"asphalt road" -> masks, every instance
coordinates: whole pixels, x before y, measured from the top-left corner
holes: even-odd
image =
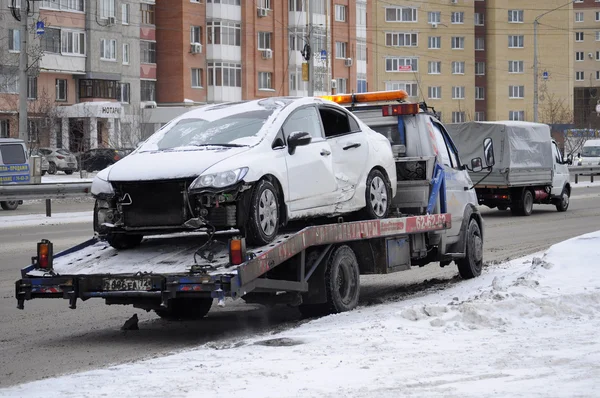
[[[62,250],[89,237],[91,233],[90,224],[68,224],[55,226],[0,229],[0,388],[6,386],[78,371],[155,356],[209,342],[217,348],[227,344],[227,340],[253,332],[272,332],[297,325],[300,317],[296,309],[284,307],[268,308],[240,303],[230,303],[223,309],[214,307],[205,320],[197,322],[169,322],[159,319],[156,315],[125,306],[107,306],[100,300],[78,301],[78,310],[69,310],[65,300],[37,300],[26,302],[24,311],[17,310],[14,295],[14,283],[19,277],[19,269],[29,263],[36,242],[42,238],[49,238],[55,243],[55,250]],[[558,213],[553,206],[535,205],[533,215],[527,218],[514,217],[507,211],[483,209],[486,224],[485,257],[486,262],[511,259],[542,250],[557,242],[582,234],[600,229],[600,187],[575,189],[569,210],[565,213]],[[369,305],[380,302],[381,298],[394,299],[428,289],[437,284],[458,283],[456,267],[452,265],[443,269],[433,264],[422,268],[391,275],[361,277],[361,305]],[[15,212],[0,212],[0,216],[22,214],[38,214],[43,217],[44,203],[32,203],[21,207]],[[90,203],[53,203],[53,212],[90,210]],[[140,318],[140,331],[122,332],[120,327],[135,312]]]

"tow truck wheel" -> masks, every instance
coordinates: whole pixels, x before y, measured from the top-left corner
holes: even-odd
[[[338,313],[352,310],[357,306],[359,298],[360,284],[360,275],[358,263],[355,255],[352,249],[346,245],[342,245],[333,251],[329,258],[325,275],[325,282],[327,294],[327,308],[329,313]]]
[[[249,244],[260,246],[265,245],[273,241],[278,233],[280,222],[280,205],[277,190],[273,184],[266,180],[260,180],[255,186],[252,192],[250,202],[250,213],[248,219],[248,223],[246,239]]]
[[[0,203],[0,207],[4,210],[16,210],[18,207],[18,201],[3,201],[1,202]]]
[[[366,206],[364,210],[364,214],[367,219],[381,219],[387,217],[391,203],[391,187],[388,180],[381,171],[374,169],[369,174],[367,178],[365,196],[366,202]]]
[[[564,188],[561,194],[560,200],[561,201],[556,204],[556,208],[558,212],[564,212],[568,210],[570,199],[570,194],[566,188]]]
[[[466,257],[456,260],[456,262],[460,276],[464,279],[470,279],[478,276],[481,274],[483,263],[483,241],[480,228],[475,219],[471,219],[468,227],[466,241]]]
[[[169,307],[165,309],[159,309],[155,310],[156,314],[160,317],[167,320],[192,320],[204,318],[208,314],[213,302],[213,298],[179,298],[177,299],[173,299],[169,301]]]

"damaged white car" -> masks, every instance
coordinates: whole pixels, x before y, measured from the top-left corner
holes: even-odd
[[[119,249],[136,246],[145,235],[186,231],[239,229],[250,245],[264,245],[274,240],[280,228],[290,220],[355,213],[364,219],[384,218],[389,214],[391,201],[396,192],[396,171],[391,145],[387,138],[371,129],[344,108],[334,102],[312,97],[280,97],[265,99],[203,106],[190,111],[166,124],[127,157],[98,173],[92,184],[92,193],[96,199],[94,215],[94,229],[99,237]]]

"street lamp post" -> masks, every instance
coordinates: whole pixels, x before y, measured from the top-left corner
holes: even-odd
[[[535,18],[533,23],[534,29],[534,59],[533,63],[534,73],[534,122],[538,122],[538,107],[539,103],[538,94],[538,73],[539,75],[538,66],[538,48],[537,44],[538,40],[537,36],[539,21],[539,19],[548,14],[571,4],[577,0],[572,0],[567,3],[553,9],[545,12],[539,15]]]

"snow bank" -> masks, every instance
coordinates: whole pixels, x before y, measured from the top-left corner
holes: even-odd
[[[83,212],[53,213],[51,217],[47,217],[42,214],[33,214],[13,216],[0,216],[0,228],[12,228],[30,226],[57,225],[59,224],[82,223],[90,223],[91,227],[93,220],[93,211],[87,211]]]
[[[402,301],[394,301],[312,321],[285,332],[251,336],[241,339],[214,342],[180,354],[35,382],[0,390],[0,396],[88,397],[113,396],[139,396],[151,391],[152,395],[201,396],[218,395],[252,397],[476,397],[500,396],[521,397],[548,397],[597,396],[600,386],[600,274],[597,260],[600,255],[600,230],[556,245],[546,252],[508,263],[487,267],[480,278],[467,281],[450,282],[443,290],[425,290]]]

